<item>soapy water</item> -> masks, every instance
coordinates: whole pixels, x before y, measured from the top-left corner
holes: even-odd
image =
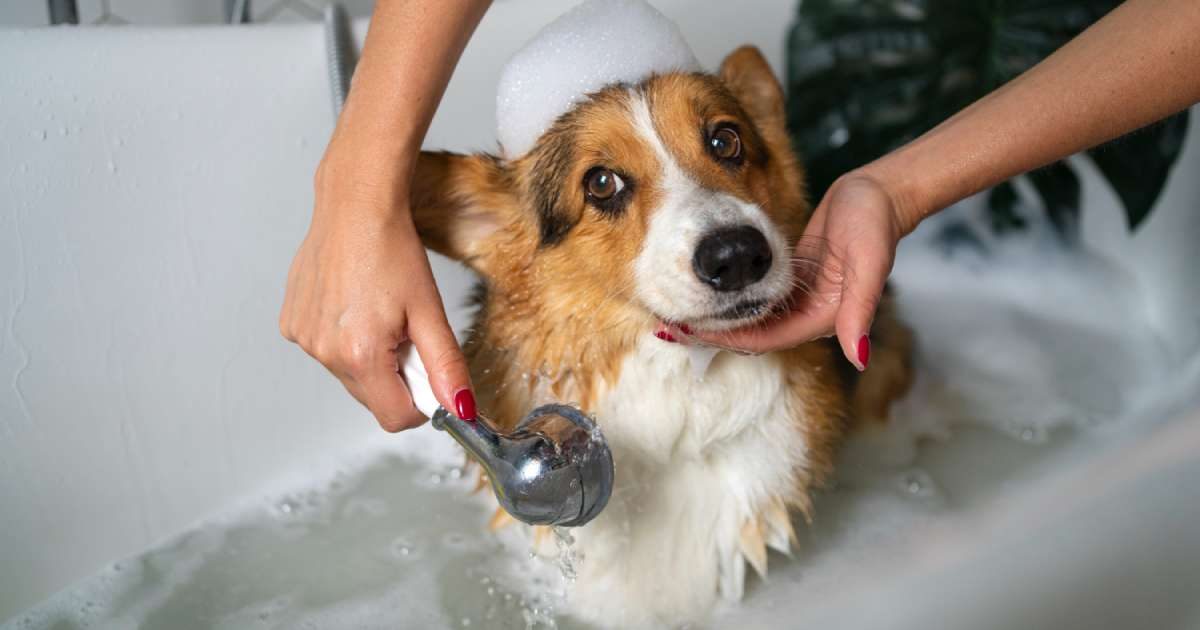
[[[567,582],[572,583],[576,580],[578,558],[574,548],[575,540],[567,528],[557,526],[552,528],[558,552],[558,565],[562,576]]]
[[[751,577],[743,603],[723,609],[706,627],[800,627],[848,585],[878,579],[883,567],[905,567],[917,562],[915,540],[959,515],[975,514],[1017,488],[1037,483],[1051,469],[1063,467],[1074,443],[1105,435],[1105,429],[1131,420],[1147,402],[1195,391],[1194,384],[1176,382],[1187,372],[1162,364],[1158,345],[1137,311],[1118,297],[1134,290],[1119,276],[1079,254],[1020,268],[1023,251],[1006,258],[1003,250],[986,270],[951,263],[928,247],[902,254],[896,273],[901,312],[918,334],[917,383],[886,424],[865,426],[842,448],[834,481],[815,497],[814,524],[797,523],[798,547],[791,558],[772,554],[766,582]],[[568,617],[570,584],[584,558],[575,556],[570,530],[553,530],[556,555],[530,555],[530,539],[521,526],[487,532],[493,501],[486,493],[470,494],[475,475],[464,473],[460,457],[429,456],[430,445],[448,442],[427,427],[394,442],[397,450],[373,454],[361,469],[322,480],[195,529],[138,556],[121,560],[3,625],[4,630],[83,628],[583,628]]]
[[[231,519],[206,524],[140,556],[119,561],[84,582],[3,625],[4,629],[49,628],[456,628],[553,628],[563,594],[563,578],[553,560],[525,555],[525,541],[514,528],[494,535],[484,527],[491,509],[486,501],[470,492],[472,482],[444,467],[431,471],[430,464],[384,452],[361,471],[312,488],[274,500]]]

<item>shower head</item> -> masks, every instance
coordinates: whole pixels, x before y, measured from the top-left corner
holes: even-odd
[[[610,450],[597,425],[581,411],[569,405],[549,404],[536,408],[522,419],[513,431],[506,433],[500,431],[483,416],[467,421],[439,406],[431,391],[424,367],[411,345],[403,364],[403,374],[418,409],[432,418],[433,426],[450,434],[477,459],[486,471],[496,498],[504,509],[518,520],[534,525],[580,526],[595,518],[607,504],[613,487],[614,467]]]
[[[498,432],[482,415],[472,421],[463,420],[440,407],[432,418],[434,427],[449,433],[478,460],[487,473],[497,500],[514,517],[526,523],[541,525],[576,526],[583,525],[599,514],[606,505],[612,491],[614,470],[610,451],[597,426],[576,408],[567,405],[551,404],[533,409],[510,434]]]
[[[526,523],[540,525],[577,526],[585,524],[598,515],[607,503],[613,486],[614,468],[611,453],[598,427],[582,412],[570,406],[554,404],[539,407],[526,416],[512,433],[500,433],[486,419],[463,420],[441,407],[432,392],[425,369],[411,343],[402,357],[402,372],[417,408],[433,421],[434,426],[449,433],[478,460],[487,472],[498,501],[513,517]],[[326,9],[325,22],[330,78],[335,114],[342,109],[356,62],[347,14],[336,2]]]

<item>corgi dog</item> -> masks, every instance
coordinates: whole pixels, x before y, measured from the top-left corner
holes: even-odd
[[[594,415],[613,452],[617,481],[605,512],[573,533],[578,575],[568,595],[572,614],[599,625],[623,628],[677,626],[703,619],[719,601],[740,599],[748,566],[765,575],[768,547],[787,554],[796,544],[792,516],[811,517],[811,493],[831,474],[836,449],[852,418],[881,418],[910,383],[910,333],[894,316],[886,297],[872,330],[873,350],[870,369],[859,375],[829,339],[756,356],[721,351],[701,374],[692,369],[688,348],[656,334],[664,321],[698,330],[721,330],[748,325],[778,314],[796,294],[795,249],[811,212],[802,171],[786,131],[783,90],[758,49],[744,46],[725,58],[717,74],[682,72],[656,74],[636,84],[614,84],[589,95],[560,117],[518,158],[426,152],[419,157],[410,201],[418,231],[427,247],[466,264],[480,276],[475,322],[465,346],[482,414],[507,431],[529,410],[548,402],[573,402]]]

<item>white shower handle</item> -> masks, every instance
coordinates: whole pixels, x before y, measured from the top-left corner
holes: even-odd
[[[401,368],[401,373],[408,386],[414,404],[418,410],[427,417],[432,417],[440,405],[433,392],[426,370],[414,345],[407,342],[399,351],[399,360]]]

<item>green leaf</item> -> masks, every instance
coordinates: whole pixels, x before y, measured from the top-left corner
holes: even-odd
[[[810,190],[818,199],[841,174],[872,160],[918,136],[1042,60],[1117,5],[1120,0],[803,0],[788,41],[788,117],[795,145],[807,164]],[[1168,122],[1089,153],[1123,202],[1131,226],[1136,226],[1152,208],[1181,149],[1188,116],[1186,111]],[[1055,227],[1069,240],[1079,212],[1078,178],[1066,162],[1029,175]],[[1015,224],[1015,190],[998,187],[993,223],[1007,230]]]
[[[1017,229],[1025,228],[1025,221],[1016,211],[1019,199],[1017,192],[1012,183],[1006,181],[996,186],[989,192],[987,200],[989,216],[993,231],[1001,234]]]
[[[1125,208],[1128,225],[1131,230],[1136,229],[1149,214],[1164,187],[1172,166],[1180,155],[1187,132],[1188,116],[1186,110],[1155,125],[1136,132],[1092,150],[1087,153],[1117,194]]]
[[[1028,178],[1041,199],[1050,220],[1064,241],[1074,242],[1078,236],[1077,229],[1079,218],[1081,187],[1079,179],[1073,170],[1064,162],[1060,161],[1028,174]]]

